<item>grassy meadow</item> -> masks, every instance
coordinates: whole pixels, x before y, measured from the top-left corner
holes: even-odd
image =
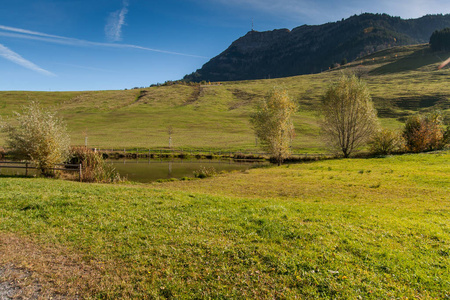
[[[344,72],[358,70],[363,73],[371,91],[382,125],[391,128],[399,128],[407,115],[438,108],[450,117],[450,69],[437,70],[438,64],[447,57],[450,53],[431,53],[426,44],[388,49],[363,58],[337,69],[318,74],[276,79],[217,83],[199,86],[164,86],[133,90],[78,92],[0,92],[0,116],[6,117],[11,115],[30,100],[40,101],[44,106],[57,111],[67,123],[73,145],[84,145],[86,135],[90,146],[104,148],[132,148],[136,147],[155,148],[168,147],[168,127],[173,126],[172,142],[175,148],[235,150],[257,150],[254,134],[249,122],[249,115],[254,109],[255,103],[260,99],[274,86],[285,87],[298,104],[300,108],[294,119],[297,135],[292,148],[297,152],[326,152],[320,139],[315,108],[328,85]],[[0,135],[0,146],[4,144],[4,135]]]
[[[35,178],[0,178],[0,264],[13,263],[32,272],[34,280],[39,280],[43,290],[52,290],[65,296],[98,299],[229,299],[445,299],[450,297],[450,151],[367,159],[342,159],[255,169],[225,174],[202,180],[156,183],[149,185],[128,184],[104,185]]]

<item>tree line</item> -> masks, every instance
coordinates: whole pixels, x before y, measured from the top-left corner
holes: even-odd
[[[374,154],[389,154],[395,152],[418,152],[441,149],[450,143],[450,125],[445,125],[442,114],[438,111],[423,115],[419,114],[409,117],[401,130],[397,131],[381,127],[367,86],[361,78],[354,75],[343,75],[326,90],[322,97],[319,110],[321,134],[328,147],[346,158],[359,149],[366,147]],[[84,181],[116,181],[121,179],[117,173],[106,165],[98,153],[94,153],[85,147],[75,149],[70,147],[70,140],[64,123],[52,113],[44,110],[38,103],[32,102],[16,115],[14,122],[0,122],[0,129],[7,133],[7,144],[16,158],[33,161],[44,176],[54,176],[53,165],[70,161],[83,164]],[[284,88],[275,87],[258,103],[256,111],[251,115],[251,121],[256,137],[261,141],[261,145],[279,165],[290,155],[290,144],[295,135],[292,118],[298,107]]]
[[[445,28],[443,29],[434,31],[430,38],[430,46],[433,51],[450,51],[450,28]]]
[[[346,158],[362,147],[368,147],[371,153],[384,155],[396,152],[418,152],[441,149],[450,143],[450,125],[445,126],[442,114],[438,111],[424,115],[414,115],[408,118],[403,128],[399,131],[382,128],[377,117],[377,113],[372,101],[368,87],[362,79],[354,75],[343,75],[328,88],[322,97],[319,110],[321,134],[328,147],[332,150],[339,153]],[[273,159],[280,165],[290,154],[290,145],[294,135],[294,128],[291,118],[296,109],[295,103],[289,96],[286,90],[274,88],[258,105],[255,113],[250,117],[256,136],[260,139],[262,147],[271,154]]]

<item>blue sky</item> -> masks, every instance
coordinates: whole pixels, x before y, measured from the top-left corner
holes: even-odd
[[[416,18],[427,14],[450,13],[450,0],[380,0],[376,1],[350,0],[333,1],[329,0],[3,0],[0,9],[0,90],[29,90],[50,91],[122,89],[149,85],[155,83],[179,79],[199,68],[210,59],[223,51],[235,40],[250,31],[254,19],[254,29],[260,31],[284,28],[290,29],[305,24],[312,25],[335,21],[363,12],[384,13],[405,18]]]

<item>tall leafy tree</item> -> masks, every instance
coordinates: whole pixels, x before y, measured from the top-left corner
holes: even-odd
[[[378,122],[376,114],[370,94],[366,84],[355,76],[347,76],[343,75],[339,80],[330,86],[322,98],[321,109],[321,128],[328,146],[342,153],[344,157],[349,157],[351,153],[365,144],[378,129]]]
[[[254,128],[256,136],[260,139],[262,147],[269,152],[279,165],[281,165],[283,161],[290,153],[290,144],[294,136],[294,127],[291,119],[297,108],[296,104],[292,100],[289,96],[286,90],[279,88],[273,88],[262,101],[258,103],[257,110],[251,117],[251,122]]]

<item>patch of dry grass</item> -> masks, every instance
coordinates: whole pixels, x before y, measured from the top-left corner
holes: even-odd
[[[34,242],[28,237],[21,236],[10,233],[0,232],[0,266],[1,272],[0,281],[5,282],[9,282],[15,298],[30,299],[34,297],[41,299],[72,299],[77,298],[84,293],[89,290],[97,289],[101,284],[103,272],[98,263],[87,262],[83,260],[82,256],[60,245],[40,243]]]

